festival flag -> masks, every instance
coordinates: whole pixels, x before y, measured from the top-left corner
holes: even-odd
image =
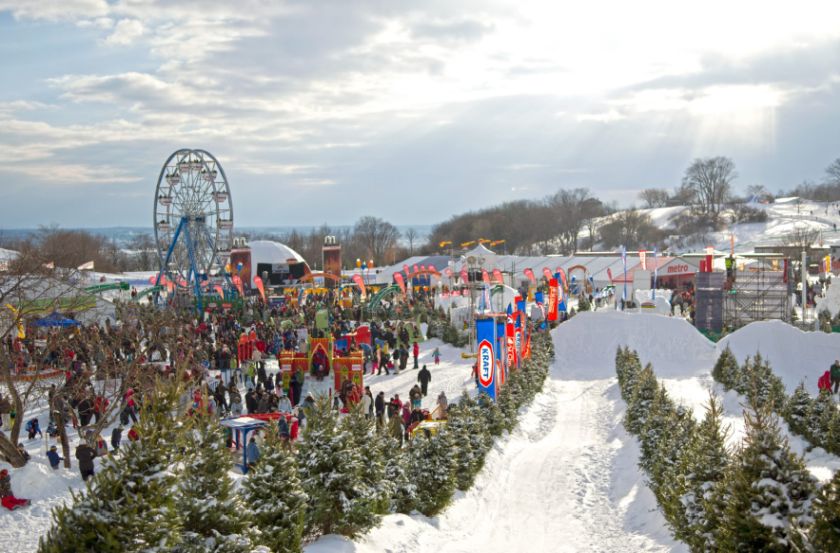
[[[517,356],[518,350],[516,346],[516,340],[515,319],[517,319],[510,304],[508,304],[505,328],[506,350],[507,366],[510,368],[518,367]]]
[[[558,267],[555,276],[559,276],[559,281],[562,285],[562,287],[565,291],[569,291],[569,287],[566,273],[563,269]]]
[[[516,311],[514,313],[515,340],[515,344],[517,355],[516,359],[518,368],[523,358],[523,345],[524,341],[523,337],[527,334],[528,330],[527,326],[526,299],[519,296],[515,298]]]
[[[653,283],[651,291],[651,300],[655,300],[655,294],[657,283],[658,272],[657,253],[657,249],[655,246],[652,253],[653,257],[653,263],[654,267],[653,272]]]
[[[466,269],[462,269],[459,276],[460,276],[461,283],[464,284],[468,283],[469,279],[468,273],[467,273]]]
[[[549,291],[548,318],[549,321],[557,321],[558,317],[558,283],[556,279],[550,277],[549,284]]]
[[[231,278],[232,282],[237,290],[241,297],[245,297],[243,283],[239,275],[233,275]]]
[[[621,255],[623,266],[624,278],[624,282],[622,298],[626,303],[627,299],[627,261],[626,248],[623,246],[621,246]]]
[[[646,250],[639,250],[639,254],[641,269],[644,270],[642,271],[647,270],[646,265]]]
[[[420,269],[419,269],[417,264],[416,263],[413,267],[413,271],[415,275],[416,274],[420,272]]]
[[[613,277],[612,272],[610,268],[607,268],[607,275],[610,282],[611,284],[613,280]]]
[[[410,273],[410,269],[408,265],[404,263],[403,267],[403,271],[405,274],[405,276],[407,279]]]
[[[219,295],[220,299],[224,299],[224,293],[223,289],[221,285],[215,285],[214,288],[215,292]]]
[[[476,330],[476,342],[478,343],[477,354],[477,364],[479,391],[485,393],[492,399],[496,400],[495,357],[495,325],[492,318],[481,318],[476,320],[475,324]]]
[[[547,280],[551,280],[553,277],[553,275],[548,267],[544,267],[543,269],[543,273],[546,279]]]
[[[265,293],[264,284],[261,277],[255,275],[253,278],[254,283],[258,290],[262,299],[263,303],[267,303]]]
[[[353,282],[358,286],[361,292],[362,298],[366,297],[366,289],[365,285],[364,280],[360,274],[356,273],[352,277]]]
[[[506,345],[505,320],[501,318],[496,320],[496,359],[498,386],[500,388],[504,386],[506,379],[508,367],[506,356]]]
[[[402,292],[405,296],[406,290],[405,279],[401,273],[395,273],[394,276],[394,280],[396,281]]]
[[[490,278],[489,274],[486,269],[482,269],[482,281],[486,284],[490,284]]]
[[[526,268],[523,272],[526,277],[534,284],[536,284],[536,279],[533,270],[530,268]]]
[[[499,269],[495,268],[494,270],[493,268],[493,277],[495,281],[499,284],[504,284],[503,279],[501,271]]]
[[[451,279],[453,276],[453,272],[451,268],[450,267],[446,267],[444,271],[444,273],[447,277]]]

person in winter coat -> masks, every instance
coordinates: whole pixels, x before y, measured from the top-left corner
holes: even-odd
[[[277,410],[282,413],[289,413],[292,411],[292,407],[291,402],[285,393],[281,392],[280,399],[279,397],[278,403]]]
[[[361,408],[366,417],[369,418],[372,416],[373,404],[373,398],[369,386],[366,386],[363,394],[361,400]]]
[[[428,385],[431,380],[431,373],[424,364],[419,373],[417,379],[420,383],[422,395],[424,397],[427,395]]]
[[[96,451],[86,443],[82,442],[77,448],[75,454],[76,457],[79,462],[79,466],[82,478],[85,482],[90,477],[94,475],[94,465],[93,461],[96,456]]]
[[[246,451],[246,455],[247,463],[249,468],[254,466],[258,461],[260,457],[260,451],[254,436],[252,436],[249,441]]]
[[[836,394],[840,388],[840,358],[831,365],[830,370],[830,379],[832,386],[832,391]]]
[[[411,407],[413,409],[417,409],[421,408],[422,399],[423,395],[420,387],[415,384],[410,391],[409,395]]]
[[[380,391],[377,395],[374,401],[374,410],[376,418],[377,427],[381,428],[384,424],[385,404],[385,395],[384,391]]]
[[[33,440],[36,435],[43,437],[42,431],[40,429],[38,418],[34,418],[29,420],[26,424],[25,428],[27,431],[29,440]]]
[[[111,435],[111,446],[113,451],[118,452],[121,441],[123,428],[121,425],[114,428]]]
[[[61,461],[65,459],[59,456],[56,446],[51,446],[50,450],[46,454],[52,469],[58,469]]]
[[[416,340],[413,345],[412,353],[413,355],[414,367],[413,367],[415,370],[419,368],[418,362],[419,352],[419,344]]]
[[[249,389],[245,395],[245,402],[246,406],[247,414],[252,414],[256,412],[258,405],[256,395],[253,389]]]
[[[6,509],[13,510],[29,504],[29,500],[15,497],[11,488],[10,477],[9,471],[3,468],[0,472],[0,502]]]
[[[434,362],[436,366],[439,365],[440,359],[440,353],[439,348],[436,347],[433,352],[433,356]]]
[[[101,435],[98,435],[95,443],[96,453],[96,457],[104,457],[108,455],[108,451],[107,442],[103,439]]]
[[[445,391],[441,391],[437,399],[438,407],[442,418],[446,418],[447,414],[448,404],[448,400],[444,392]]]
[[[237,417],[242,414],[242,397],[235,383],[232,382],[228,390],[228,395],[230,399],[230,411],[232,416]]]

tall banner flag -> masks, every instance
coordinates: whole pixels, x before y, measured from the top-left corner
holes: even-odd
[[[557,271],[556,271],[559,276],[560,281],[562,284],[563,289],[567,291],[569,290],[569,285],[568,285],[566,272],[561,268],[557,268]]]
[[[515,339],[515,343],[517,354],[517,368],[522,360],[524,336],[527,331],[527,326],[526,299],[518,295],[515,299],[516,310],[514,313]]]
[[[646,265],[646,250],[639,250],[639,256],[640,260],[641,268],[643,271],[647,270]]]
[[[653,257],[653,262],[654,266],[653,275],[653,283],[651,291],[651,300],[655,301],[657,282],[658,273],[657,254],[657,249],[655,246],[652,253]]]
[[[244,297],[244,289],[242,281],[239,275],[233,275],[231,279],[233,283],[241,297]]]
[[[536,284],[536,279],[533,270],[530,268],[526,268],[523,272],[526,277],[534,284]]]
[[[263,301],[263,303],[267,303],[266,300],[264,285],[261,277],[257,276],[254,276],[253,280],[258,290]]]
[[[504,386],[509,368],[507,364],[507,354],[505,324],[505,319],[499,318],[496,323],[496,348],[497,373],[496,375],[498,380],[497,385],[500,388]]]
[[[626,248],[623,246],[621,246],[621,255],[623,266],[624,278],[624,282],[622,299],[626,302],[627,300],[627,263]]]
[[[215,291],[219,296],[221,300],[224,300],[224,292],[222,286],[217,284],[218,285],[214,285],[214,289]]]
[[[495,358],[495,326],[493,318],[482,318],[476,320],[475,325],[476,329],[477,355],[479,390],[480,393],[486,393],[491,399],[496,400]]]
[[[401,290],[404,295],[406,294],[406,289],[405,280],[402,274],[400,273],[395,273],[394,275],[394,279],[397,283]]]
[[[552,278],[553,278],[553,276],[550,270],[546,267],[543,268],[543,273],[546,279],[549,280]]]
[[[469,276],[466,270],[467,269],[462,269],[460,273],[460,278],[462,286],[467,284],[469,280]]]
[[[517,357],[519,350],[516,343],[515,321],[515,316],[509,303],[507,310],[506,320],[504,328],[505,332],[504,332],[506,347],[506,364],[509,369],[518,367]]]
[[[558,284],[556,279],[552,278],[549,281],[549,293],[548,316],[548,320],[552,322],[557,321],[558,317]]]
[[[361,274],[355,273],[352,277],[353,282],[359,287],[361,294],[362,298],[366,297],[366,287],[364,281]]]
[[[485,284],[490,284],[490,277],[486,269],[482,269],[482,279]]]
[[[612,272],[610,268],[607,268],[607,275],[610,282],[612,285],[613,277]]]
[[[493,279],[499,284],[504,284],[503,279],[501,271],[497,268],[496,268],[492,270],[493,274]]]
[[[447,277],[451,279],[453,276],[453,272],[451,268],[450,267],[446,267],[444,271],[444,273]]]
[[[409,278],[408,277],[410,274],[410,269],[408,265],[404,263],[403,267],[403,271],[405,274],[405,278]]]

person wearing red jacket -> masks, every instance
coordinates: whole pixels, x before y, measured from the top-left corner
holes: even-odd
[[[413,352],[414,370],[419,369],[418,359],[419,355],[419,344],[416,340],[413,345]]]
[[[11,487],[9,471],[3,468],[0,472],[0,502],[6,509],[13,510],[27,505],[31,502],[26,499],[17,498],[12,491]]]

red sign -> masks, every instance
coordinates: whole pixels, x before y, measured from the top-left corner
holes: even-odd
[[[688,273],[690,272],[689,265],[685,264],[678,264],[676,265],[672,265],[667,268],[667,274],[677,274]]]
[[[494,363],[495,357],[492,343],[485,339],[480,343],[478,347],[479,381],[482,386],[488,388],[492,386],[494,378]]]
[[[507,366],[513,369],[516,365],[516,351],[517,353],[516,343],[514,321],[513,316],[508,316],[505,329],[506,339],[507,361]]]
[[[548,321],[556,321],[558,318],[558,284],[556,279],[552,278],[549,280],[549,284]]]

